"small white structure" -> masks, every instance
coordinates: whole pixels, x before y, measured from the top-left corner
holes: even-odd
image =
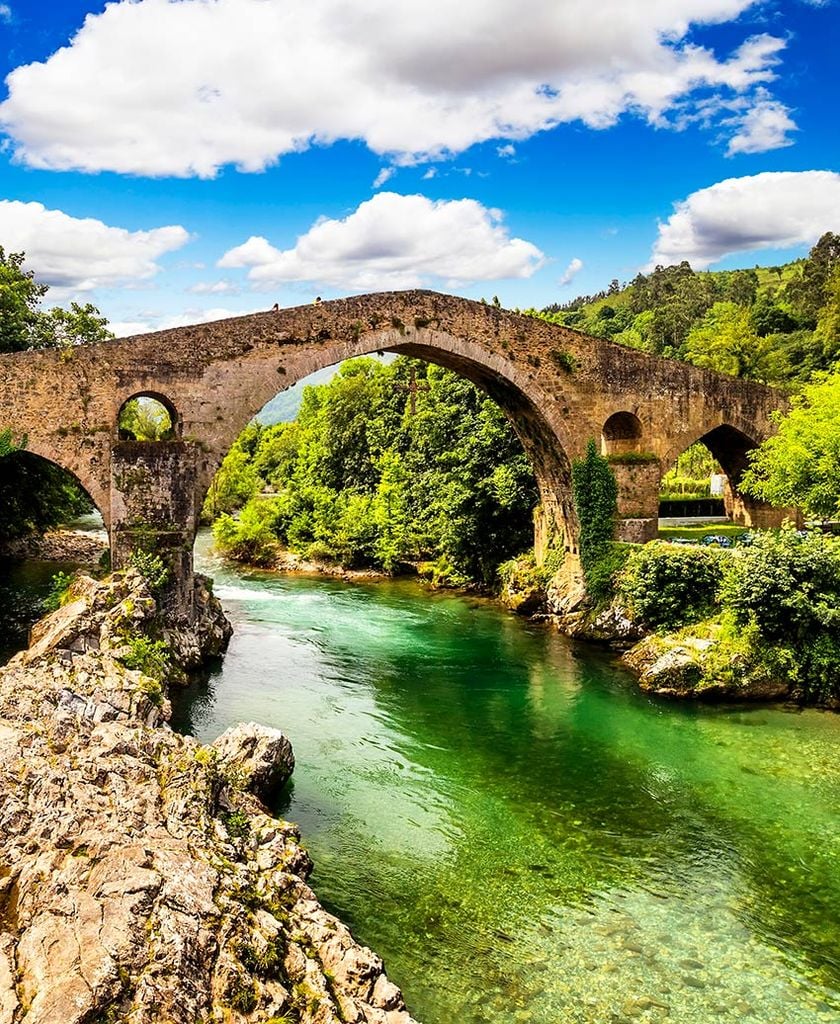
[[[710,493],[712,497],[723,497],[726,483],[726,475],[722,473],[712,473],[710,476]]]

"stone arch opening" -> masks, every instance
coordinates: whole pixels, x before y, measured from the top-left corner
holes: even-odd
[[[527,517],[529,536],[522,548],[527,548],[533,538],[538,556],[551,544],[574,549],[575,537],[570,480],[570,465],[564,446],[532,397],[514,381],[507,379],[500,368],[484,365],[464,353],[462,343],[458,343],[460,351],[452,352],[435,345],[422,343],[416,336],[396,339],[392,335],[385,344],[376,338],[361,340],[355,352],[340,352],[338,360],[327,352],[316,365],[310,360],[296,372],[287,363],[279,373],[290,385],[279,394],[285,393],[311,375],[322,381],[325,367],[334,367],[348,357],[383,353],[406,357],[448,369],[473,384],[496,404],[504,414],[521,444],[537,483],[536,511]],[[398,386],[407,393],[406,410],[412,409],[419,395],[411,389],[414,384],[422,395],[427,385],[418,365],[417,382],[412,378]],[[208,478],[200,499],[211,504],[218,493],[212,476]],[[274,387],[267,403],[277,408],[277,369],[273,367]]]
[[[670,454],[665,469],[672,471],[680,457],[700,447],[705,448],[710,457],[705,467],[709,472],[708,486],[710,503],[717,503],[715,508],[710,508],[711,515],[720,514],[721,502],[726,518],[737,524],[749,527],[764,528],[779,526],[786,517],[797,517],[795,510],[777,509],[751,498],[740,490],[741,479],[749,464],[749,455],[759,444],[751,435],[733,425],[724,423],[716,426],[697,438],[686,438],[684,444]],[[666,473],[663,479],[667,482],[670,474]]]
[[[118,441],[152,442],[171,441],[177,439],[179,432],[179,418],[172,402],[165,396],[156,392],[138,392],[126,399],[121,406],[117,416],[116,430]]]
[[[29,536],[36,536],[56,527],[63,526],[81,516],[94,515],[102,522],[102,511],[88,490],[77,475],[57,462],[36,452],[23,448],[0,457],[0,552],[5,542]],[[97,529],[100,523],[91,523],[91,529]]]
[[[605,422],[602,428],[601,441],[602,454],[606,456],[641,452],[644,432],[640,419],[633,413],[626,411],[620,411],[611,415]]]

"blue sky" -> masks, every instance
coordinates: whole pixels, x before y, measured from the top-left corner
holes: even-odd
[[[101,3],[0,0],[0,38],[5,84],[0,95],[0,245],[27,253],[30,267],[51,284],[53,301],[93,301],[124,333],[364,291],[423,286],[475,297],[498,295],[505,306],[541,306],[628,279],[645,266],[687,258],[696,268],[771,264],[803,254],[823,230],[840,230],[836,46],[840,33],[838,0],[645,0],[462,0],[455,9],[447,0],[369,0],[348,5],[340,0],[146,0]]]

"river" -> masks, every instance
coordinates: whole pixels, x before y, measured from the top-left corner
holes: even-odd
[[[281,576],[223,566],[201,538],[198,565],[211,574],[236,630],[228,655],[206,683],[174,695],[175,727],[209,741],[233,722],[251,719],[282,728],[292,739],[298,760],[293,782],[277,811],[299,824],[316,866],[312,882],[323,902],[384,958],[390,974],[423,1024],[529,1024],[748,1021],[769,1024],[809,1024],[840,1019],[840,716],[814,711],[680,706],[646,699],[604,651],[571,643],[544,626],[526,623],[479,599],[429,592],[410,582],[363,584]]]

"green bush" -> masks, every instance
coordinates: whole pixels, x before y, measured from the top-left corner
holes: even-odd
[[[618,577],[623,570],[636,546],[628,543],[612,542],[604,548],[600,556],[591,563],[587,577],[587,582],[590,595],[597,603],[605,603],[611,600],[615,592]]]
[[[67,592],[72,581],[72,575],[60,571],[54,575],[51,580],[50,590],[45,598],[43,599],[42,606],[45,612],[51,612],[56,610],[65,603]]]
[[[722,562],[727,553],[706,548],[680,547],[657,541],[639,547],[630,555],[618,581],[618,591],[635,616],[650,627],[672,629],[696,622],[713,612],[721,580]]]
[[[726,566],[720,591],[720,599],[740,627],[754,629],[767,650],[767,656],[783,664],[786,671],[802,688],[806,695],[821,698],[840,694],[840,539],[816,533],[799,534],[791,526],[780,530],[758,534],[752,546],[737,550]]]
[[[156,594],[160,592],[171,577],[169,569],[160,556],[148,551],[138,549],[133,551],[129,559],[129,565],[141,573],[152,592]]]
[[[258,566],[270,566],[277,556],[278,546],[274,530],[277,513],[277,508],[274,500],[257,498],[251,500],[243,509],[237,520],[225,513],[218,518],[213,527],[213,534],[216,545],[222,553],[238,561]]]
[[[166,678],[170,665],[170,653],[168,645],[162,640],[153,640],[143,635],[126,637],[126,643],[128,650],[120,659],[127,668],[140,671],[154,680],[161,681]]]

